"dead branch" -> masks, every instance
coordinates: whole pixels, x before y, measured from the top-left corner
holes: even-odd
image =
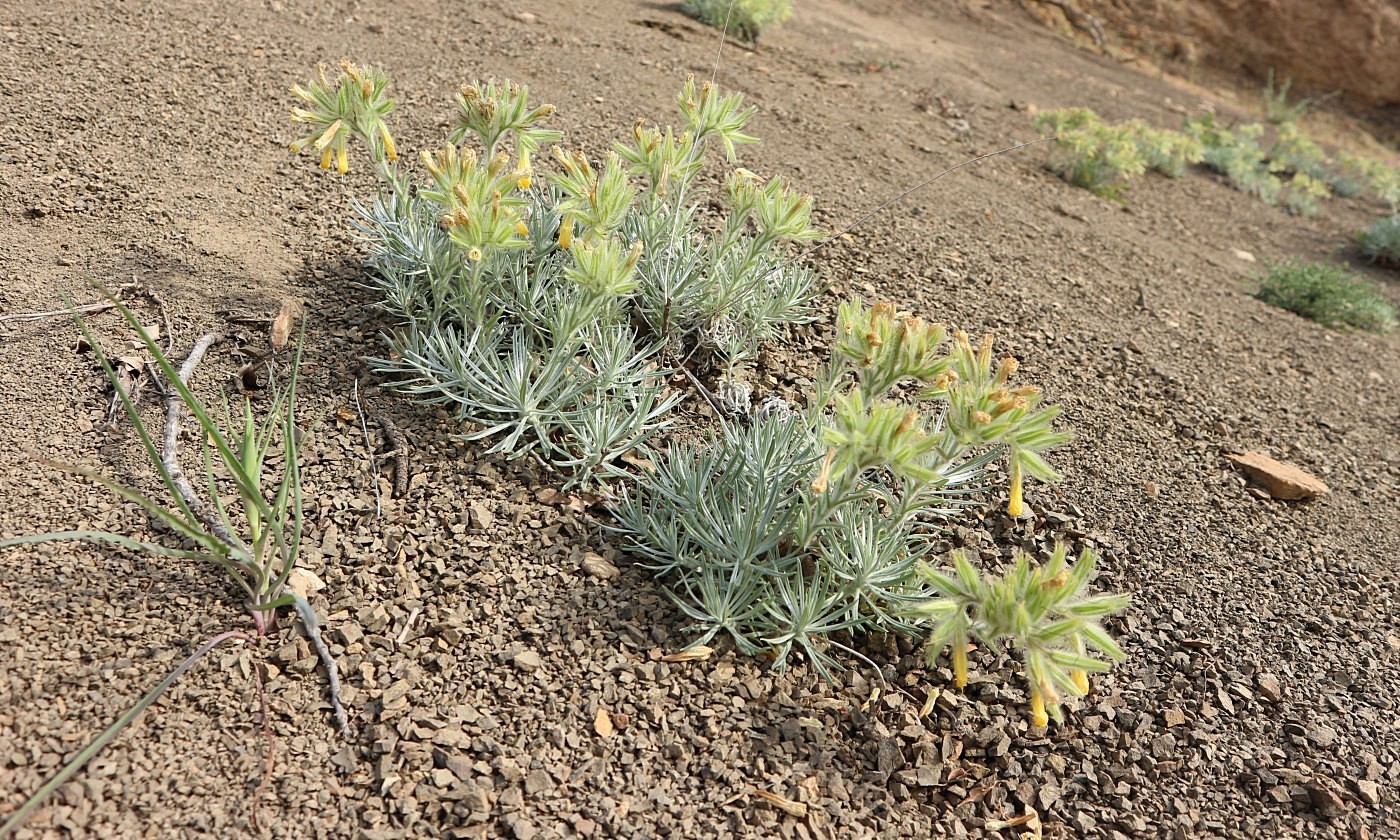
[[[173,384],[166,391],[166,419],[162,452],[162,466],[185,504],[215,536],[229,546],[246,550],[241,541],[236,538],[203,500],[197,496],[178,463],[178,442],[180,427],[185,411],[185,403],[180,391]],[[194,370],[209,347],[221,340],[221,335],[211,333],[201,338],[195,345],[177,373],[180,384],[187,387]]]
[[[115,308],[117,304],[111,301],[83,305],[71,308],[41,312],[21,313],[0,316],[0,322],[17,321],[33,321],[53,317],[96,314]]]
[[[327,670],[327,678],[334,719],[342,736],[349,737],[350,731],[347,713],[341,701],[341,686],[336,663],[323,639],[318,618],[307,600],[299,594],[292,593],[294,606],[302,620],[308,636]]]
[[[393,448],[378,455],[377,457],[392,460],[394,474],[392,496],[396,498],[404,496],[407,492],[409,477],[408,455],[409,449],[406,439],[402,433],[387,415],[378,412],[376,419],[386,438]]]
[[[382,517],[382,509],[379,479],[378,457],[375,452],[368,430],[359,394],[358,379],[356,379],[353,386],[353,395],[355,403],[357,416],[362,432],[370,465],[372,481],[374,487],[376,508],[376,521]]]
[[[1036,0],[1059,8],[1071,25],[1083,32],[1092,40],[1096,48],[1102,52],[1106,45],[1104,30],[1101,24],[1095,17],[1076,8],[1067,0]]]

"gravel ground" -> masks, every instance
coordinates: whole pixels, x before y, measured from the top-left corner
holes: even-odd
[[[1330,332],[1250,297],[1259,259],[1354,259],[1349,236],[1382,210],[1362,200],[1333,201],[1313,220],[1262,206],[1198,171],[1177,182],[1144,178],[1119,206],[1057,181],[1035,147],[957,171],[845,235],[813,259],[839,296],[878,298],[997,339],[1064,410],[1076,440],[1056,455],[1064,483],[1030,488],[1031,520],[1008,520],[994,497],[959,524],[952,539],[989,567],[1060,540],[1103,553],[1098,588],[1131,592],[1132,607],[1109,626],[1130,655],[1061,726],[1029,728],[1018,663],[979,653],[965,692],[905,641],[862,640],[880,672],[856,662],[831,686],[800,662],[783,674],[723,647],[707,662],[667,662],[690,638],[658,584],[617,549],[594,514],[553,503],[557,481],[463,443],[448,418],[381,389],[361,359],[383,349],[346,222],[350,200],[373,189],[369,172],[330,176],[287,153],[289,86],[339,58],[384,64],[396,81],[396,134],[407,151],[439,142],[453,91],[469,77],[511,77],[554,105],[572,144],[598,151],[639,116],[665,121],[684,73],[713,71],[717,38],[668,4],[549,1],[470,4],[173,0],[0,2],[0,88],[8,117],[0,146],[0,313],[38,312],[95,296],[85,284],[141,283],[165,302],[179,349],[209,331],[255,333],[287,297],[303,301],[308,317],[305,408],[321,420],[306,452],[307,564],[327,585],[313,598],[345,682],[353,736],[336,736],[314,654],[290,621],[257,643],[216,650],[65,787],[15,836],[682,837],[1400,837],[1395,498],[1400,470],[1400,348],[1395,337]],[[742,164],[810,191],[832,231],[943,167],[1032,136],[1031,110],[1076,105],[1168,126],[1204,102],[1227,114],[1252,103],[1252,91],[1184,82],[1147,65],[1100,57],[1029,21],[1015,4],[808,1],[755,52],[726,46],[715,75],[761,108]],[[3,816],[204,639],[249,621],[214,569],[65,543],[0,553],[0,809]],[[64,318],[1,323],[0,537],[82,526],[145,535],[143,514],[84,481],[38,466],[35,456],[88,465],[146,489],[159,487],[129,428],[106,430],[103,379]],[[1332,491],[1311,503],[1272,501],[1223,457],[1248,448],[1320,475]],[[790,393],[826,339],[821,325],[764,356],[760,389]],[[407,488],[396,497],[384,437],[381,415],[408,439]],[[196,376],[212,395],[241,361],[218,347]],[[256,670],[262,665],[276,752],[267,784]],[[92,318],[105,347],[131,339],[111,313]],[[1030,814],[1034,822],[1002,831],[992,822]],[[1400,301],[1395,273],[1371,272]]]

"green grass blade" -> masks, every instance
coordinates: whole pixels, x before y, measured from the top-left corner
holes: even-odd
[[[111,543],[136,552],[148,552],[154,554],[179,558],[206,561],[210,559],[209,553],[170,548],[154,544],[140,542],[114,533],[95,531],[75,530],[71,531],[56,532],[13,538],[0,541],[0,549],[39,543],[68,540],[78,540]]]
[[[94,471],[71,465],[46,460],[41,463],[59,470],[83,476],[100,484],[119,496],[140,506],[150,514],[179,534],[204,548],[207,552],[221,556],[240,553],[236,548],[228,545],[204,529],[136,490],[127,487]]]
[[[166,355],[140,325],[134,313],[108,292],[108,297],[136,331],[166,378],[170,387],[175,388],[184,405],[211,441],[236,483],[241,497],[246,501],[251,501],[260,514],[266,517],[270,512],[258,486],[250,483],[241,468],[241,460],[199,399],[180,378],[178,371]],[[157,463],[163,463],[152,445],[148,450]],[[181,509],[187,509],[181,500]],[[173,493],[179,501],[179,493]]]
[[[253,644],[254,639],[241,631],[227,631],[207,641],[188,657],[130,709],[96,738],[28,799],[0,827],[0,837],[6,836],[20,827],[33,811],[37,809],[52,793],[64,784],[150,705],[156,700],[177,680],[202,658],[221,643],[237,637]]]

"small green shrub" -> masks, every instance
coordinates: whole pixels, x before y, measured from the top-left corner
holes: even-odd
[[[1326,179],[1328,175],[1326,164],[1326,154],[1318,144],[1303,134],[1294,122],[1285,122],[1279,125],[1276,139],[1268,153],[1270,160],[1276,165],[1277,170],[1293,174],[1303,174],[1316,179]]]
[[[1384,331],[1396,325],[1396,308],[1382,297],[1371,283],[1338,267],[1310,264],[1292,260],[1270,266],[1256,295],[1261,300],[1292,312],[1331,328],[1353,328],[1372,331]]]
[[[1330,179],[1335,192],[1346,197],[1356,196],[1368,190],[1378,199],[1390,205],[1391,213],[1400,212],[1400,167],[1394,167],[1368,157],[1342,152],[1337,155],[1337,167]]]
[[[1334,158],[1334,165],[1327,178],[1328,183],[1334,194],[1344,198],[1353,198],[1361,195],[1369,186],[1368,166],[1370,161],[1362,157],[1345,152],[1339,152]]]
[[[975,347],[963,332],[943,351],[944,330],[882,304],[867,308],[855,300],[841,305],[831,363],[821,376],[807,410],[772,403],[748,424],[728,424],[704,444],[647,453],[655,468],[639,474],[616,508],[618,527],[647,565],[670,582],[670,596],[692,620],[701,646],[723,632],[745,653],[770,652],[779,668],[798,650],[826,677],[838,664],[828,651],[845,646],[833,636],[845,630],[928,635],[930,659],[950,645],[957,685],[967,683],[966,650],[970,636],[992,643],[1000,636],[1015,636],[1027,655],[1034,721],[1043,725],[1047,700],[1058,720],[1060,693],[1078,697],[1088,691],[1084,671],[1103,671],[1107,665],[1086,655],[1084,641],[1117,659],[1122,653],[1091,620],[1123,607],[1124,598],[1080,599],[1096,559],[1087,552],[1069,573],[1063,549],[1034,573],[1023,555],[1010,578],[984,580],[960,557],[954,579],[925,565],[937,528],[973,499],[993,458],[1008,459],[1011,513],[1022,514],[1024,476],[1057,479],[1041,454],[1068,438],[1051,427],[1058,408],[1042,406],[1035,386],[1012,387],[1015,359],[994,360],[990,335]],[[910,397],[894,397],[896,386]]]
[[[772,25],[786,21],[792,13],[792,3],[788,0],[682,0],[682,11],[708,25],[722,30],[755,45],[762,31]]]
[[[1325,180],[1301,172],[1293,175],[1287,185],[1285,196],[1285,205],[1290,212],[1303,216],[1314,216],[1319,210],[1321,201],[1329,199],[1332,195],[1332,190]]]
[[[536,459],[563,474],[569,485],[593,483],[605,466],[667,425],[682,394],[668,388],[666,364],[685,359],[714,360],[732,391],[742,391],[741,366],[787,325],[812,319],[809,304],[819,291],[814,274],[792,263],[788,245],[813,240],[810,198],[793,191],[781,178],[763,179],[744,169],[733,169],[723,187],[729,212],[717,222],[704,215],[697,181],[709,148],[718,146],[733,165],[738,145],[755,141],[743,131],[754,112],[740,97],[688,79],[676,100],[683,121],[680,127],[650,128],[642,121],[600,161],[554,146],[555,169],[536,185],[532,160],[544,145],[562,140],[561,133],[544,127],[554,108],[529,105],[527,88],[510,83],[473,83],[463,88],[449,145],[421,156],[428,183],[418,184],[392,164],[381,117],[392,108],[375,71],[346,66],[334,83],[322,75],[302,97],[317,109],[294,112],[294,119],[340,128],[340,133],[298,143],[316,149],[351,131],[369,140],[385,187],[372,203],[358,208],[358,230],[369,247],[371,282],[396,328],[388,338],[392,354],[371,364],[419,400],[453,407],[461,420],[476,427],[463,437],[494,440],[489,451]]]
[[[1129,179],[1145,172],[1148,164],[1140,148],[1138,140],[1131,126],[1106,124],[1091,110],[1084,107],[1044,112],[1036,116],[1035,125],[1039,131],[1054,133],[1056,140],[1046,167],[1070,183],[1088,189],[1098,195],[1119,201]]]
[[[1184,175],[1187,166],[1201,162],[1205,150],[1199,139],[1177,131],[1156,129],[1139,120],[1131,120],[1126,124],[1131,131],[1148,168],[1170,178],[1178,178]]]
[[[1277,170],[1258,141],[1264,128],[1257,124],[1246,125],[1232,131],[1216,125],[1213,114],[1203,114],[1186,120],[1183,131],[1203,144],[1202,162],[1207,166],[1225,175],[1234,187],[1271,205],[1276,204],[1283,190],[1283,182],[1273,173]]]
[[[1316,99],[1305,97],[1292,103],[1288,103],[1288,96],[1292,86],[1292,79],[1288,78],[1276,86],[1274,70],[1270,68],[1262,97],[1267,121],[1279,125],[1295,122],[1309,112],[1314,107],[1340,94],[1335,91]]]
[[[1395,267],[1400,267],[1400,213],[1376,220],[1366,231],[1359,232],[1357,237],[1364,255],[1372,261]]]

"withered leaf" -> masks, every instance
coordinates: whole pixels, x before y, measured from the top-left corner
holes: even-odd
[[[713,649],[704,645],[696,645],[676,653],[666,655],[662,657],[662,661],[672,663],[700,661],[706,660],[713,654]]]
[[[804,803],[791,800],[774,793],[754,787],[751,792],[756,796],[795,817],[806,817],[808,812],[808,806]]]
[[[288,344],[295,318],[300,308],[295,301],[289,299],[283,301],[278,314],[273,320],[270,332],[270,338],[273,348],[279,350],[284,349]]]

